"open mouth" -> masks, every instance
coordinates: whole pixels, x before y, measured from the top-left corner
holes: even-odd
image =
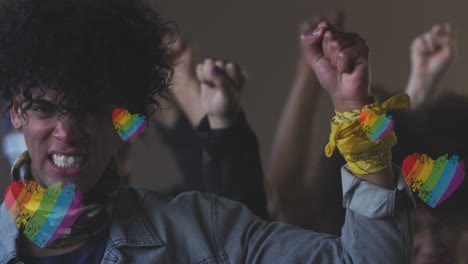
[[[66,169],[70,168],[74,168],[78,169],[82,167],[85,163],[86,159],[83,155],[70,155],[56,154],[53,154],[49,155],[49,158],[56,167]]]

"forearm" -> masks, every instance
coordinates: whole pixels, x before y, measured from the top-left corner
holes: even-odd
[[[416,73],[411,72],[405,92],[410,96],[411,100],[411,108],[416,109],[422,105],[434,91],[437,85],[438,81],[437,79],[426,76],[422,76]]]
[[[185,77],[185,78],[180,77],[180,79],[174,80],[174,89],[175,98],[182,111],[190,122],[193,127],[197,125],[206,113],[198,101],[200,96],[199,91],[199,82],[195,79]]]
[[[311,162],[312,158],[309,151],[310,141],[316,141],[316,132],[313,125],[317,114],[319,102],[320,88],[313,72],[301,61],[299,61],[293,85],[280,119],[273,141],[271,154],[268,169],[267,180],[272,186],[271,192],[276,192],[276,195],[293,194],[297,194],[298,188],[303,188],[307,164]]]
[[[218,194],[245,204],[257,215],[263,218],[267,218],[266,207],[266,197],[263,184],[263,171],[261,165],[258,143],[255,135],[248,125],[244,114],[240,113],[238,118],[231,128],[211,130],[207,117],[203,118],[197,129],[199,135],[202,140],[203,150],[203,157],[202,168],[205,186],[207,191]]]

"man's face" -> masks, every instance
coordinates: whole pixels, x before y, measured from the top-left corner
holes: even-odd
[[[415,212],[415,245],[414,250],[413,263],[418,264],[433,264],[456,263],[457,247],[459,245],[464,230],[468,230],[468,218],[454,215],[443,214],[435,214],[430,209],[418,208]]]
[[[26,143],[31,159],[31,171],[34,178],[37,182],[46,187],[58,182],[75,184],[81,192],[86,192],[92,189],[100,178],[122,141],[114,129],[112,122],[112,107],[104,107],[95,113],[87,115],[82,123],[77,123],[71,114],[60,115],[61,111],[59,105],[62,99],[53,89],[46,89],[45,96],[38,90],[32,90],[33,103],[31,108],[26,111],[27,117],[23,116],[19,106],[23,100],[19,95],[15,100],[11,109],[12,122],[15,128],[23,130]]]

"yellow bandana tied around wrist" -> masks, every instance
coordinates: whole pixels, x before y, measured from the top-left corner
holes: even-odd
[[[365,175],[375,173],[381,171],[391,163],[391,147],[395,145],[397,141],[396,135],[393,131],[384,137],[375,142],[371,141],[363,130],[359,121],[359,117],[363,111],[371,111],[378,116],[386,114],[387,110],[391,110],[400,109],[408,107],[410,103],[410,97],[406,94],[400,94],[392,97],[383,103],[375,102],[365,106],[360,110],[355,110],[347,112],[336,112],[336,116],[331,120],[331,132],[329,142],[325,148],[325,155],[330,158],[337,146],[340,152],[347,162],[348,166],[354,173]]]

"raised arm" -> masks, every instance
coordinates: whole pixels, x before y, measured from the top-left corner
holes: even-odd
[[[312,216],[318,216],[315,203],[307,203],[306,198],[306,182],[315,182],[315,179],[310,180],[314,165],[314,156],[317,145],[317,120],[322,90],[313,71],[307,64],[300,40],[300,52],[296,66],[296,70],[291,89],[279,121],[274,137],[271,154],[266,175],[269,213],[274,219],[312,229],[316,228],[316,219]],[[300,34],[312,30],[320,21],[319,17],[314,17],[301,23],[300,28]],[[333,24],[341,24],[341,17],[339,13],[333,12],[326,18]]]
[[[163,140],[173,152],[184,178],[184,183],[171,191],[173,195],[192,190],[214,193],[245,204],[256,214],[263,218],[267,218],[266,207],[266,199],[263,184],[263,173],[260,159],[258,142],[254,133],[248,124],[240,106],[240,94],[245,82],[245,74],[239,66],[233,63],[208,59],[197,65],[193,63],[197,53],[197,47],[192,43],[178,39],[172,46],[172,55],[175,67],[173,90],[172,94],[176,103],[166,114],[157,120],[157,127]]]
[[[419,107],[433,96],[439,82],[449,67],[456,53],[456,40],[449,24],[445,23],[443,24],[436,24],[432,26],[431,30],[422,34],[414,39],[411,45],[411,69],[409,79],[407,84],[406,91],[411,98],[412,103],[411,107],[415,109]]]
[[[363,173],[350,165],[359,161],[347,158],[348,165],[342,168],[343,199],[346,210],[346,216],[341,238],[302,230],[292,226],[275,223],[266,223],[251,217],[240,208],[226,210],[230,205],[223,201],[219,202],[222,221],[219,226],[230,227],[221,230],[220,235],[226,252],[238,251],[229,256],[232,263],[410,263],[413,243],[410,211],[414,206],[411,193],[398,168],[392,168],[389,160],[382,163],[376,163],[373,168],[368,167],[368,173]],[[336,122],[340,115],[351,119],[351,111],[359,110],[369,103],[369,50],[364,40],[356,34],[339,32],[326,23],[321,23],[314,31],[302,35],[303,44],[308,50],[305,55],[309,64],[314,70],[320,83],[331,97],[337,112]],[[360,142],[363,138],[362,131],[348,134],[342,131],[335,138],[341,153],[345,152],[342,136],[346,135],[348,142]],[[367,157],[360,164],[366,163],[373,154],[374,143],[365,141],[359,148],[363,151],[358,157]],[[343,129],[343,125],[333,129]]]
[[[201,103],[206,115],[197,127],[197,132],[202,140],[203,150],[203,174],[206,191],[222,195],[245,204],[257,215],[265,219],[267,218],[266,205],[266,197],[263,185],[263,173],[261,165],[258,142],[254,133],[248,125],[244,114],[241,110],[240,101],[240,94],[246,80],[246,76],[242,68],[232,62],[208,59],[197,66],[197,75],[201,85]]]
[[[169,57],[174,65],[174,73],[173,82],[171,88],[171,98],[173,102],[163,101],[164,105],[162,111],[158,111],[154,116],[156,129],[160,139],[168,148],[171,152],[176,162],[183,181],[170,191],[174,195],[184,191],[205,191],[202,170],[202,147],[195,128],[205,114],[200,102],[200,85],[197,79],[195,71],[195,61],[198,56],[198,47],[192,42],[179,37],[171,46]]]
[[[369,50],[365,40],[355,33],[346,33],[338,32],[326,22],[322,22],[314,31],[301,36],[303,40],[303,45],[308,46],[308,51],[306,54],[306,59],[317,75],[318,80],[331,97],[335,110],[340,113],[361,109],[367,104],[371,102],[369,96],[370,78],[369,69]],[[384,169],[375,173],[365,175],[355,173],[355,176],[362,179],[388,189],[393,189],[396,183],[393,172],[389,165]]]

